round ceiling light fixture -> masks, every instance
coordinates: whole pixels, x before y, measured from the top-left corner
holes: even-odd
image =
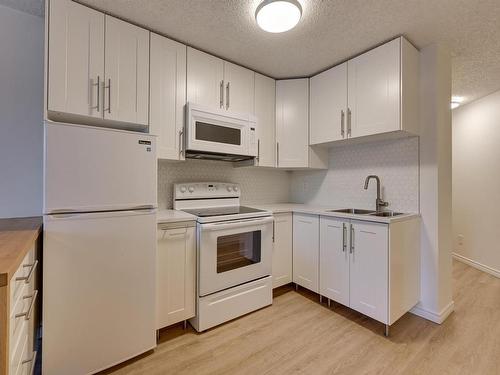
[[[265,31],[273,33],[279,33],[287,31],[295,27],[301,19],[302,12],[302,8],[300,4],[297,0],[265,0],[257,7],[255,15],[257,24]]]

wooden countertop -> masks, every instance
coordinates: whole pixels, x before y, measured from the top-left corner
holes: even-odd
[[[30,250],[40,234],[42,226],[42,217],[27,217],[24,218],[0,219],[0,287],[7,285],[14,274],[22,262],[28,251]]]

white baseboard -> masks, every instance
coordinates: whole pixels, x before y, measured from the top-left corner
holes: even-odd
[[[441,312],[437,313],[423,308],[417,305],[409,311],[415,315],[416,315],[431,321],[438,324],[442,324],[446,319],[454,310],[454,301],[451,301]]]
[[[498,278],[500,278],[500,270],[495,269],[473,260],[463,256],[457,253],[453,252],[452,254],[454,259],[455,259],[479,270],[485,272],[494,276]]]

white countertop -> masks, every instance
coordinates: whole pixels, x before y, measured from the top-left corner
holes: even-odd
[[[170,209],[162,209],[157,211],[157,223],[171,223],[189,221],[196,221],[196,216],[190,214],[183,211],[176,210]]]
[[[293,212],[335,217],[360,220],[373,222],[388,223],[386,224],[412,219],[421,216],[417,213],[405,213],[405,214],[393,217],[381,217],[370,215],[351,214],[334,212],[327,212],[330,210],[337,209],[346,207],[318,206],[304,204],[284,203],[279,203],[277,204],[247,204],[249,206],[270,211],[275,214],[282,213]]]

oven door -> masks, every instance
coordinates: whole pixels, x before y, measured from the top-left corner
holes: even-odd
[[[261,217],[263,218],[246,219],[199,225],[198,257],[199,263],[199,295],[203,296],[272,274],[271,273],[272,253],[272,217]]]
[[[255,123],[252,116],[211,109],[189,103],[187,107],[186,147],[187,151],[192,151],[249,156],[256,156],[253,145],[255,136]]]

